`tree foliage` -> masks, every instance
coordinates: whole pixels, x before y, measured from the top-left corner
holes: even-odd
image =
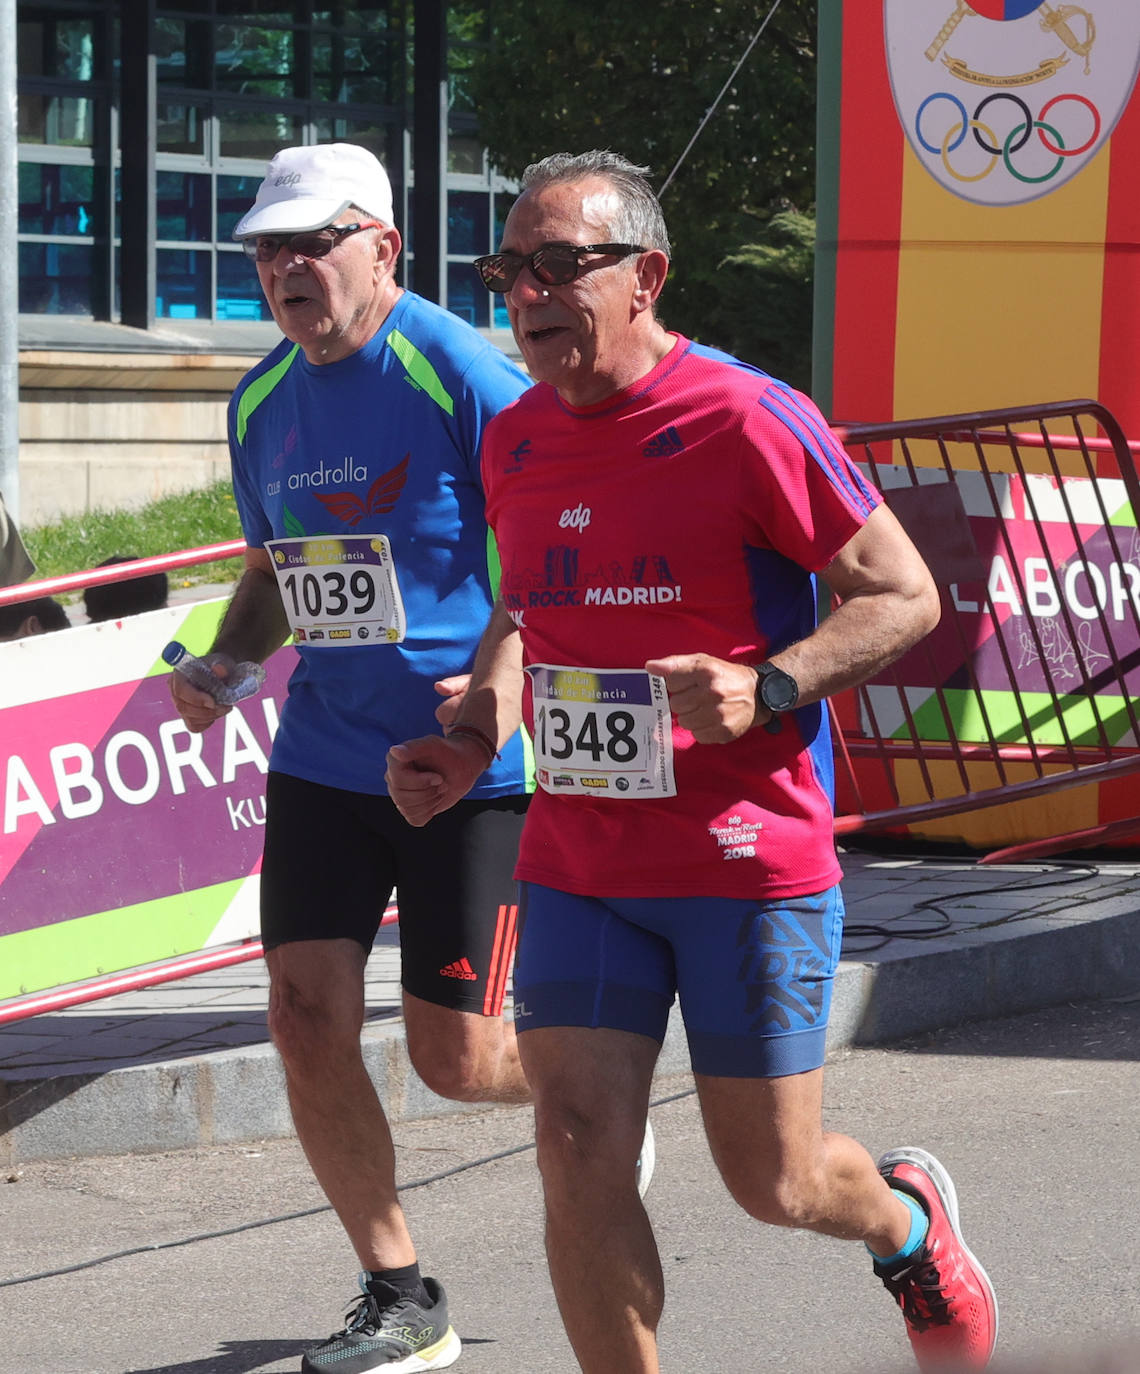
[[[708,289],[695,292],[694,299],[705,302],[701,312],[701,331],[711,343],[722,338],[737,341],[728,350],[755,363],[805,391],[810,389],[815,233],[815,217],[793,210],[780,211],[761,227],[755,241],[744,244],[726,256],[709,275]]]
[[[609,147],[648,167],[659,192],[683,153],[682,163],[661,196],[673,245],[673,267],[660,310],[666,324],[806,386],[810,335],[810,241],[814,198],[816,0],[784,0],[691,149],[684,151],[771,7],[766,1],[723,0],[710,4],[660,0],[646,12],[624,0],[600,0],[586,8],[577,0],[542,0],[533,6],[495,5],[491,12],[494,46],[474,67],[471,90],[479,113],[480,132],[498,169],[517,177],[528,163],[555,151]]]

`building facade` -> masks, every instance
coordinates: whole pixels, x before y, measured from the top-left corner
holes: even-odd
[[[363,144],[382,158],[392,177],[398,222],[406,242],[404,283],[429,294],[477,326],[494,327],[494,302],[469,268],[472,257],[489,250],[511,197],[508,185],[494,175],[478,137],[464,77],[487,31],[486,4],[414,0],[202,0],[174,5],[154,0],[21,0],[17,7],[20,315],[30,317],[119,322],[145,328],[178,323],[224,351],[237,326],[270,319],[250,263],[229,235],[251,200],[270,156],[281,146],[342,140]],[[417,263],[415,219],[426,205],[427,228]]]
[[[236,381],[279,337],[260,292],[255,269],[230,233],[252,200],[270,157],[282,146],[344,140],[368,146],[385,163],[393,184],[397,222],[404,239],[400,282],[441,303],[512,350],[502,299],[486,292],[469,264],[492,248],[513,197],[510,185],[494,174],[478,135],[466,77],[489,29],[485,0],[17,0],[19,344],[19,502],[25,526],[92,509],[128,507],[227,476],[225,406]]]

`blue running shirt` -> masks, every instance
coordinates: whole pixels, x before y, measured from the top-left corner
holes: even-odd
[[[476,331],[442,308],[405,291],[376,335],[356,353],[338,362],[314,367],[297,346],[285,339],[243,378],[230,401],[228,420],[234,491],[245,538],[252,548],[274,539],[314,536],[386,535],[407,617],[403,642],[330,647],[297,646],[299,655],[273,747],[270,767],[314,782],[364,793],[385,794],[385,754],[392,744],[438,731],[434,681],[469,670],[497,588],[497,561],[485,521],[479,455],[484,426],[529,386],[527,377]],[[477,798],[525,792],[524,752],[517,734],[471,792]]]

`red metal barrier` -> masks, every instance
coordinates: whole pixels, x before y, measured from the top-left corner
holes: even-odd
[[[49,596],[113,582],[126,581],[142,576],[230,558],[243,554],[248,545],[240,539],[219,544],[148,557],[74,573],[0,588],[0,606],[43,596]]]
[[[177,957],[157,964],[109,975],[23,997],[0,1001],[0,1025],[13,1022],[126,992],[134,991],[210,971],[262,958],[264,953],[261,940],[246,940],[234,944],[217,947]],[[398,921],[398,908],[393,902],[386,909],[381,921],[382,927]]]
[[[833,717],[837,767],[838,835],[901,828],[1094,784],[1110,803],[1092,817],[1099,825],[1059,834],[1017,834],[1018,841],[1061,848],[1077,835],[1112,825],[1111,837],[1124,835],[1137,809],[1122,779],[1140,770],[1140,736],[1136,706],[1140,691],[1140,489],[1130,445],[1109,411],[1088,400],[885,424],[838,427],[840,435],[923,553],[943,594],[940,628],[878,680],[835,698]]]
[[[989,855],[991,860],[1033,857],[1140,833],[1140,819],[1125,780],[1140,770],[1140,732],[1135,703],[1140,694],[1140,489],[1130,445],[1110,413],[1092,401],[1078,401],[880,425],[847,425],[839,433],[926,557],[943,594],[943,620],[938,630],[879,679],[834,700],[839,836],[916,825],[1096,784],[1115,799],[1096,824],[1058,834],[1027,835]],[[0,1023],[259,957],[260,942],[244,942],[0,1004]],[[246,546],[239,540],[0,589],[0,604],[232,557]],[[383,922],[398,919],[393,905]]]

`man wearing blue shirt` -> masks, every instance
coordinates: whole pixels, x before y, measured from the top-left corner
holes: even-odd
[[[494,600],[497,573],[483,512],[479,449],[485,423],[526,389],[529,380],[479,334],[447,311],[399,287],[394,276],[401,245],[387,174],[371,153],[352,144],[286,148],[273,159],[252,208],[236,226],[284,339],[238,386],[228,410],[234,489],[247,545],[245,570],[215,638],[218,663],[265,660],[291,635],[299,653],[269,764],[261,926],[271,980],[268,1024],[284,1065],[297,1137],[360,1258],[362,1295],[345,1328],[306,1355],[302,1370],[443,1369],[461,1353],[440,1284],[422,1276],[396,1192],[392,1137],[360,1052],[365,964],[390,892],[399,891],[403,1005],[409,1054],[421,1077],[441,1095],[469,1101],[528,1101],[512,1027],[499,1016],[515,940],[514,858],[527,800],[523,750],[518,734],[499,750],[475,731],[456,737],[490,764],[468,802],[422,832],[406,824],[387,795],[383,769],[390,745],[435,730],[439,696],[459,693]],[[228,709],[175,673],[170,680],[177,707],[190,730],[203,731]]]

